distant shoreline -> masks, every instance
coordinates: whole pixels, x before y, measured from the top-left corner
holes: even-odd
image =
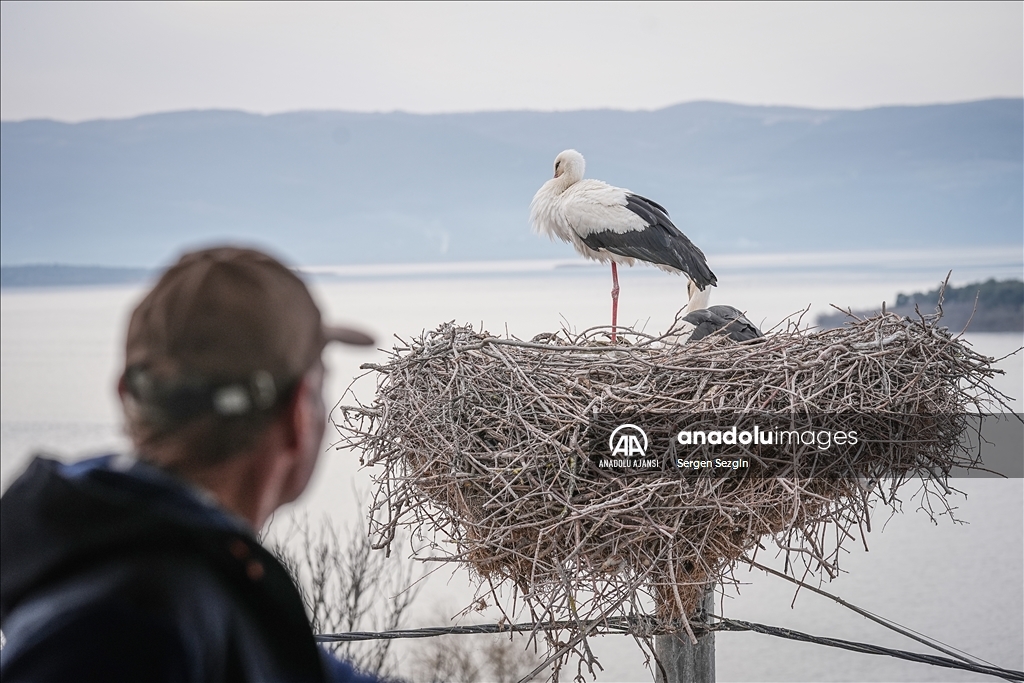
[[[155,269],[96,266],[83,266],[56,264],[7,266],[0,267],[0,288],[6,289],[13,288],[80,286],[142,283],[154,278],[160,272]]]
[[[1020,244],[994,247],[957,248],[953,247],[912,250],[878,250],[759,253],[751,252],[709,253],[708,258],[722,285],[737,276],[752,275],[764,278],[769,286],[773,274],[798,272],[832,274],[839,272],[857,272],[885,274],[926,273],[938,281],[951,267],[956,281],[964,270],[992,270],[994,275],[1002,277],[1024,274],[1024,248]],[[321,282],[383,278],[458,277],[549,274],[596,273],[605,271],[604,265],[571,257],[555,259],[443,261],[408,263],[374,263],[300,266],[295,269],[302,276]],[[159,276],[163,269],[155,268],[57,264],[0,265],[0,286],[4,289],[90,286],[145,283]],[[654,268],[638,266],[636,271],[660,275]]]
[[[984,282],[976,282],[959,287],[937,288],[932,291],[909,294],[899,293],[887,312],[913,319],[923,315],[931,315],[938,310],[940,294],[942,294],[942,313],[941,324],[955,333],[968,329],[972,332],[1013,332],[1024,331],[1024,283],[1019,279],[997,281],[991,278]],[[823,328],[834,328],[842,326],[851,320],[848,313],[836,312],[817,316],[818,325]],[[859,310],[850,312],[859,319],[878,314],[879,310]]]

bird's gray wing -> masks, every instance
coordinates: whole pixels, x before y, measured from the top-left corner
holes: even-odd
[[[688,340],[692,342],[720,331],[734,341],[746,341],[763,337],[762,332],[737,309],[731,306],[717,305],[711,307],[690,312],[682,319],[692,325],[694,329]]]
[[[673,224],[664,208],[655,202],[638,195],[625,193],[625,208],[646,222],[645,229],[620,232],[612,229],[594,231],[580,237],[588,247],[595,250],[603,249],[613,253],[677,269],[687,274],[702,291],[707,286],[717,284],[717,278],[708,266],[706,258],[702,251]]]
[[[763,337],[763,333],[740,311],[734,307],[726,305],[715,305],[709,307],[708,310],[728,322],[729,332],[730,337],[737,341],[743,341],[751,339]]]

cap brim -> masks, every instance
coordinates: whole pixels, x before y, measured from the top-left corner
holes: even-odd
[[[359,345],[364,346],[373,345],[375,341],[373,337],[361,331],[344,327],[323,325],[324,336],[327,341],[335,341],[353,345]]]

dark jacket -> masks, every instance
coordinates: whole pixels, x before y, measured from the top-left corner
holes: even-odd
[[[155,468],[112,455],[69,466],[38,457],[0,499],[0,624],[7,641],[0,655],[0,677],[4,681],[291,681],[368,680],[328,657],[317,647],[300,597],[286,570],[256,539],[246,526],[179,481]]]

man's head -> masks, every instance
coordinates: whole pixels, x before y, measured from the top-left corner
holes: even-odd
[[[316,457],[325,424],[322,394],[323,369],[320,358],[327,340],[372,344],[372,339],[356,331],[323,326],[319,311],[302,280],[272,257],[254,250],[225,247],[188,253],[166,272],[132,314],[127,337],[125,370],[119,385],[128,428],[141,458],[163,468],[182,473],[217,466],[255,448],[271,426],[282,427],[289,433],[301,428],[309,433],[291,435],[315,449],[295,472],[306,470],[305,480],[291,484],[301,493]]]

